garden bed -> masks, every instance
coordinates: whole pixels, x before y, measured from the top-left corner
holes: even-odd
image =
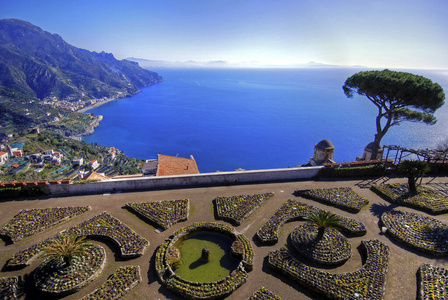
[[[339,264],[349,259],[351,255],[351,247],[349,242],[336,228],[326,228],[322,237],[323,238],[318,239],[318,230],[317,226],[310,224],[304,224],[295,228],[290,234],[291,242],[297,252],[309,259],[320,264]]]
[[[368,241],[362,241],[362,244],[366,250],[367,255],[366,262],[361,268],[353,272],[342,273],[338,274],[326,272],[310,267],[300,262],[296,259],[284,248],[269,253],[268,260],[269,266],[274,269],[279,271],[300,284],[306,288],[323,295],[331,299],[361,299],[378,300],[383,298],[386,277],[388,266],[389,250],[388,246],[377,240],[372,240]]]
[[[387,184],[372,186],[372,191],[373,191],[386,200],[401,206],[407,206],[433,214],[442,214],[448,212],[448,198],[436,191],[428,187],[422,186],[417,186],[417,195],[410,195],[408,184]]]
[[[213,200],[215,211],[216,218],[224,220],[236,225],[239,226],[243,220],[247,218],[251,214],[265,201],[272,197],[275,194],[271,193],[267,193],[263,194],[255,194],[245,195],[226,197],[218,197]]]
[[[147,220],[161,227],[165,230],[173,225],[178,222],[187,220],[189,212],[189,199],[179,199],[177,200],[155,201],[151,202],[137,203],[126,203],[126,207],[130,208]]]
[[[448,281],[448,270],[444,268],[438,267],[433,266],[429,264],[425,264],[420,267],[418,272],[419,278],[419,299],[423,300],[426,299],[448,299],[447,283]]]
[[[98,300],[96,299],[111,300],[118,299],[131,289],[141,282],[140,267],[138,266],[124,266],[126,267],[121,267],[116,270],[101,287],[97,289],[91,293],[80,299],[82,300]]]
[[[161,282],[166,285],[170,289],[188,299],[208,299],[221,298],[229,295],[245,282],[247,278],[247,272],[252,270],[253,255],[254,254],[249,241],[244,236],[235,233],[234,229],[230,226],[213,222],[201,222],[199,223],[194,223],[179,230],[173,234],[159,246],[156,252],[155,260],[156,272]],[[242,242],[244,246],[244,250],[242,254],[241,261],[236,270],[232,271],[230,275],[217,281],[211,282],[195,282],[186,280],[178,276],[173,270],[167,260],[167,253],[169,248],[174,246],[175,243],[182,238],[196,231],[205,231],[218,232],[227,235],[234,241],[238,241]]]
[[[18,252],[7,262],[6,267],[10,268],[26,266],[39,254],[44,246],[53,239],[61,235],[72,234],[76,236],[81,236],[105,238],[110,240],[120,247],[121,256],[127,258],[141,256],[144,252],[149,243],[148,241],[136,233],[126,225],[110,215],[106,211],[76,226],[62,232],[53,237],[33,245],[26,249]]]
[[[6,224],[0,229],[0,235],[9,237],[13,243],[21,240],[24,238],[43,231],[71,218],[90,210],[89,206],[84,207],[60,207],[40,209],[34,209],[22,210],[17,214]]]
[[[1,277],[0,280],[0,299],[16,300],[17,298],[18,280],[18,277]]]
[[[34,280],[36,288],[42,292],[60,297],[78,291],[87,285],[96,278],[103,269],[106,261],[105,251],[104,248],[98,245],[88,245],[89,250],[87,255],[78,256],[74,256],[70,265],[66,266],[62,259],[56,259],[48,258],[34,271]]]
[[[296,190],[294,193],[295,196],[299,196],[320,202],[325,204],[330,205],[352,212],[359,212],[361,208],[369,203],[368,200],[354,192],[349,186],[344,188],[330,188],[320,189],[300,190]]]
[[[311,210],[321,210],[318,208],[305,204],[293,199],[288,199],[277,211],[257,232],[257,237],[262,243],[269,244],[275,244],[278,240],[278,232],[282,224],[293,221],[304,220]],[[366,233],[366,229],[363,223],[348,217],[336,214],[337,218],[339,219],[342,231],[352,235],[363,235]]]
[[[381,222],[387,229],[387,233],[400,242],[408,246],[433,255],[444,256],[448,254],[448,226],[433,218],[420,214],[401,211],[390,211],[382,214],[381,218]]]
[[[281,300],[283,299],[267,289],[263,287],[262,287],[254,293],[249,299],[250,300]]]

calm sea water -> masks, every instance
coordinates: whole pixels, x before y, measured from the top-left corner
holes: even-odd
[[[183,157],[195,156],[200,172],[231,171],[241,167],[246,170],[291,167],[306,163],[313,154],[315,144],[324,139],[329,139],[335,146],[334,160],[338,162],[348,162],[363,154],[364,146],[374,140],[376,107],[365,98],[359,96],[349,100],[343,92],[342,87],[347,77],[361,70],[357,69],[167,69],[155,70],[164,78],[164,82],[144,89],[133,97],[110,102],[88,112],[105,117],[93,135],[83,138],[88,142],[117,147],[128,156],[145,159],[156,158],[158,153]],[[399,145],[416,149],[434,148],[448,140],[448,103],[436,112],[437,124],[433,126],[406,122],[399,126],[392,127],[381,143],[388,145]],[[424,76],[438,83],[448,92],[448,71],[419,71],[409,71]]]

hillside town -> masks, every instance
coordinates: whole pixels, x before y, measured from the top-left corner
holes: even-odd
[[[37,147],[25,142],[14,141],[12,137],[5,137],[0,143],[0,168],[1,182],[47,180],[56,181],[103,180],[125,176],[137,177],[142,176],[161,176],[195,174],[200,174],[196,161],[193,156],[186,158],[158,154],[156,159],[139,160],[127,157],[119,148],[95,146],[101,150],[90,150],[86,147],[83,151],[73,151],[80,146],[71,147],[77,142],[66,139],[66,141],[71,141],[71,145],[57,144],[59,145],[49,144],[45,149],[42,145],[37,152]],[[96,145],[88,145],[92,148]]]

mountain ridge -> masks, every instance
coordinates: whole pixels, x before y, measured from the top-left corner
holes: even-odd
[[[1,19],[0,24],[0,96],[10,95],[12,91],[25,97],[29,97],[41,99],[50,98],[69,101],[108,98],[117,98],[132,95],[138,92],[139,88],[155,84],[163,80],[158,74],[142,68],[135,62],[124,60],[118,61],[112,54],[103,52],[98,53],[75,47],[65,42],[61,36],[47,32],[28,22],[16,19]]]

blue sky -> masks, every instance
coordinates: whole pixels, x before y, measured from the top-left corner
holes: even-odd
[[[199,61],[224,60],[232,62],[247,61],[257,61],[269,64],[287,64],[314,62],[343,65],[362,65],[370,67],[448,69],[448,0],[322,0],[318,1],[298,0],[138,0],[79,0],[75,1],[53,0],[0,0],[0,18],[15,18],[28,21],[52,33],[57,33],[72,45],[92,51],[113,53],[119,59],[133,57],[157,60],[180,61],[192,60]]]

